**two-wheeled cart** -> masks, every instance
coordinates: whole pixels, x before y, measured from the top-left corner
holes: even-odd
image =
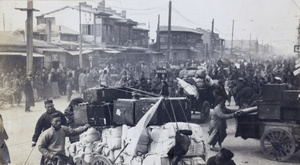
[[[263,88],[263,100],[257,101],[257,107],[245,109],[244,111],[250,110],[251,113],[248,113],[244,116],[237,118],[238,123],[237,127],[236,136],[240,136],[245,139],[250,138],[260,139],[261,150],[265,155],[268,159],[278,161],[284,161],[288,159],[295,153],[300,149],[300,97],[299,99],[300,90],[287,90],[287,85],[277,84],[270,85],[265,85]]]

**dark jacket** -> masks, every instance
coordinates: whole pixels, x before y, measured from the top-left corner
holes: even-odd
[[[44,113],[43,113],[41,117],[39,119],[36,125],[34,134],[32,140],[32,141],[37,142],[38,139],[42,131],[44,131],[49,128],[51,127],[50,114],[46,112]],[[66,125],[66,119],[63,113],[59,111],[56,110],[52,113],[59,113],[59,114],[61,117],[61,123],[62,125]]]

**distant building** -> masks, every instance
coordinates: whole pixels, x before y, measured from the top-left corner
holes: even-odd
[[[80,22],[81,24],[81,29],[83,48],[83,68],[89,67],[98,66],[105,61],[113,62],[115,59],[123,62],[131,56],[136,56],[133,54],[142,54],[141,57],[145,56],[149,56],[148,51],[148,44],[149,38],[148,34],[149,30],[143,29],[137,27],[138,23],[130,19],[126,18],[126,11],[122,10],[120,14],[110,8],[105,6],[105,2],[103,1],[95,8],[85,2],[80,5],[82,7],[76,6],[66,6],[61,8],[41,15],[36,17],[38,26],[37,31],[35,31],[35,37],[53,44],[58,45],[66,51],[62,54],[59,54],[58,61],[60,65],[73,68],[79,64],[71,64],[62,59],[70,58],[74,61],[79,61],[80,30]],[[79,19],[79,10],[81,10],[81,22]],[[56,56],[54,52],[48,56]],[[139,58],[133,57],[136,59],[141,59]],[[141,61],[146,60],[142,58]]]
[[[159,28],[159,39],[158,37],[159,44],[156,44],[160,47],[158,49],[162,52],[163,52],[165,56],[169,55],[169,59],[172,61],[183,61],[191,59],[195,60],[202,59],[204,56],[203,48],[204,48],[203,40],[201,38],[203,34],[203,33],[200,32],[193,29],[187,28],[186,27],[174,26],[171,27],[171,39],[170,50],[168,50],[168,26],[162,26],[160,27]]]
[[[205,30],[201,28],[197,28],[195,29],[203,34],[202,38],[204,46],[205,46],[204,48],[205,56],[209,58],[219,58],[223,56],[224,54],[224,48],[225,40],[221,38],[220,38],[218,33],[213,33],[213,38],[211,41],[211,37],[212,35],[210,30]],[[211,44],[212,42],[212,46]]]
[[[15,31],[0,31],[0,39],[1,37],[0,44],[0,70],[4,71],[5,72],[10,72],[13,67],[18,66],[18,67],[25,66],[26,62],[26,55],[27,57],[26,46],[27,46],[25,38],[25,32],[22,30],[17,30]],[[38,49],[53,49],[57,48],[57,47],[47,43],[46,42],[34,39],[33,42],[33,69],[39,69],[44,66],[44,59],[45,55],[38,51]]]

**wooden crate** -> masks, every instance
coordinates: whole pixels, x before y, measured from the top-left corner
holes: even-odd
[[[81,125],[88,124],[87,106],[89,104],[85,103],[80,103],[82,104],[78,104],[78,105],[73,107],[74,119],[74,123],[78,125]]]
[[[144,115],[158,100],[159,99],[142,99],[135,102],[135,123],[139,123],[138,122]],[[160,105],[156,111],[156,112],[150,121],[148,125],[161,125],[162,123],[162,117],[163,117],[161,105]]]
[[[89,124],[94,125],[101,126],[108,125],[112,125],[113,111],[113,104],[111,103],[108,103],[100,105],[91,104],[87,106],[87,110],[88,120]]]
[[[113,123],[118,124],[123,124],[134,125],[135,123],[135,119],[134,108],[136,100],[132,99],[121,99],[114,101],[113,106],[114,104],[113,111]]]
[[[283,90],[287,90],[288,88],[289,87],[285,84],[265,84],[262,89],[263,100],[266,101],[280,101],[281,99],[281,93]]]
[[[281,119],[280,102],[278,101],[259,101],[258,104],[258,117],[259,119],[274,120],[279,120]]]
[[[300,90],[286,90],[282,91],[282,96],[281,107],[292,108],[298,108],[300,111],[300,99],[298,99],[298,97],[300,94]]]
[[[130,97],[130,98],[132,97],[125,89],[121,88],[90,88],[84,92],[84,100],[95,104],[101,104],[105,102],[109,102],[114,103],[112,102],[120,98],[124,98],[125,99]]]

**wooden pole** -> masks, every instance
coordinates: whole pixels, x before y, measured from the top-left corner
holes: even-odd
[[[214,18],[212,21],[211,37],[210,40],[210,57],[209,57],[210,59],[213,55],[213,48],[214,50],[213,46],[214,42],[213,44],[214,36]]]
[[[232,57],[233,51],[233,43],[234,29],[234,21],[233,19],[232,28],[232,32],[231,45],[230,54]]]
[[[157,44],[157,52],[160,52],[160,31],[159,33],[160,27],[160,15],[158,15],[158,19],[157,32],[157,40],[156,38],[157,42],[156,40]]]
[[[27,54],[26,65],[26,69],[27,73],[28,73],[32,72],[33,64],[33,10],[27,10],[27,14],[26,29],[27,37],[26,41],[27,45]],[[27,8],[29,9],[33,9],[33,0],[27,0]]]
[[[82,53],[82,30],[81,15],[81,3],[79,3],[79,31],[80,35],[79,36],[80,40],[79,51],[79,64],[80,68],[83,68],[83,64]]]
[[[168,48],[167,52],[168,50],[167,54],[167,58],[168,62],[170,60],[171,52],[171,14],[172,10],[171,12],[172,6],[172,1],[170,0],[169,3],[169,10],[168,25]]]

